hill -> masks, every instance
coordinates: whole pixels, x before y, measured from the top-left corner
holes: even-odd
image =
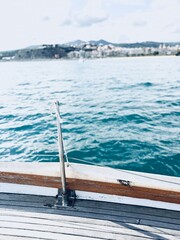
[[[128,50],[125,50],[131,52],[131,48],[137,49],[138,48],[147,49],[145,50],[150,51],[148,54],[150,54],[154,52],[155,51],[157,55],[158,53],[159,55],[159,49],[158,49],[160,45],[165,46],[163,45],[172,47],[178,45],[180,46],[180,42],[158,42],[148,41],[144,42],[128,43],[114,43],[101,39],[99,40],[91,40],[87,42],[82,40],[78,40],[66,43],[67,44],[47,44],[30,46],[26,48],[17,50],[0,52],[0,60],[20,60],[43,59],[54,59],[65,58],[69,56],[67,55],[71,52],[73,53],[71,57],[73,57],[74,52],[80,52],[80,50],[82,50],[86,52],[88,51],[90,52],[98,49],[98,46],[108,46],[111,50],[111,46],[118,47],[126,48]],[[152,49],[148,50],[148,48],[157,48],[157,50]],[[178,49],[177,47],[177,51],[172,54],[177,54]],[[147,55],[147,51],[143,50],[146,52],[145,54]]]

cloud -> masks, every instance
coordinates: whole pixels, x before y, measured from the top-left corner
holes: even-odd
[[[49,16],[45,16],[41,19],[44,21],[49,21],[51,18]]]
[[[114,2],[119,4],[120,5],[125,5],[129,7],[130,6],[141,6],[146,4],[150,1],[148,0],[111,0],[111,2]]]
[[[177,28],[171,33],[180,34],[180,28]]]
[[[180,1],[174,0],[168,1],[170,0],[163,0],[165,1],[157,0],[153,0],[149,2],[146,8],[145,7],[141,8],[137,8],[130,12],[127,11],[126,14],[120,16],[114,19],[114,25],[117,30],[118,23],[121,24],[121,28],[118,33],[121,40],[121,35],[125,35],[129,37],[129,41],[133,42],[136,41],[178,41],[180,37],[178,38],[179,31],[178,33],[180,18],[179,12],[180,6]]]
[[[147,25],[147,21],[139,20],[136,21],[132,24],[136,27],[143,27]]]
[[[73,25],[73,21],[74,23],[73,18],[67,18],[63,20],[62,23],[59,24],[59,26],[69,26]]]
[[[103,5],[104,1],[103,0],[99,0],[93,1],[88,0],[84,6],[79,9],[74,11],[74,12],[69,13],[68,17],[64,19],[60,25],[61,26],[66,26],[85,27],[89,27],[93,25],[98,24],[107,20],[108,19],[108,15],[106,11],[104,10]]]
[[[85,16],[81,17],[81,16],[76,18],[76,22],[77,26],[82,27],[88,27],[93,25],[96,24],[106,21],[108,18],[108,16],[87,16],[89,15]]]
[[[85,16],[70,17],[62,21],[63,22],[59,25],[62,26],[67,26],[84,27],[89,27],[96,24],[106,21],[108,18],[108,16],[87,16],[89,15]]]
[[[68,0],[64,1],[56,0],[15,0],[17,1],[8,0],[4,1],[0,0],[0,7],[1,11],[0,18],[1,40],[0,50],[5,49],[10,49],[24,47],[29,45],[45,43],[61,43],[70,41],[73,39],[83,39],[87,41],[91,39],[99,39],[103,38],[113,42],[123,42],[146,41],[150,40],[157,41],[179,41],[180,37],[179,27],[180,17],[179,11],[180,7],[180,0],[104,0]]]

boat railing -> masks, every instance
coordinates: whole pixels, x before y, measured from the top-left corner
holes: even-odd
[[[60,166],[61,180],[61,184],[62,188],[60,189],[59,189],[57,198],[56,207],[63,206],[63,207],[67,207],[68,205],[72,205],[75,200],[75,191],[74,191],[67,189],[66,177],[65,166],[65,153],[63,141],[61,124],[62,120],[61,121],[60,110],[60,105],[59,101],[56,101],[55,103],[55,107],[57,122],[58,143],[58,147]]]

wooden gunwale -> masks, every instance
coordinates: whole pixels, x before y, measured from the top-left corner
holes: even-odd
[[[119,183],[112,183],[99,181],[82,179],[72,178],[67,178],[67,188],[72,190],[76,190],[83,191],[99,193],[131,197],[143,199],[155,200],[160,201],[180,204],[180,192],[176,191],[164,190],[146,187],[132,186],[125,186]],[[61,188],[61,184],[60,177],[49,176],[30,174],[19,173],[9,172],[0,172],[0,183],[6,183],[21,184],[37,186],[56,188]]]

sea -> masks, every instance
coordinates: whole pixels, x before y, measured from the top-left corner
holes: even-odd
[[[180,57],[173,56],[155,57],[131,57],[123,58],[87,59],[83,61],[71,60],[28,61],[18,62],[0,62],[0,161],[11,162],[58,162],[57,131],[57,125],[55,111],[55,101],[59,101],[62,121],[62,131],[66,153],[70,162],[106,166],[114,168],[174,176],[180,176]]]

